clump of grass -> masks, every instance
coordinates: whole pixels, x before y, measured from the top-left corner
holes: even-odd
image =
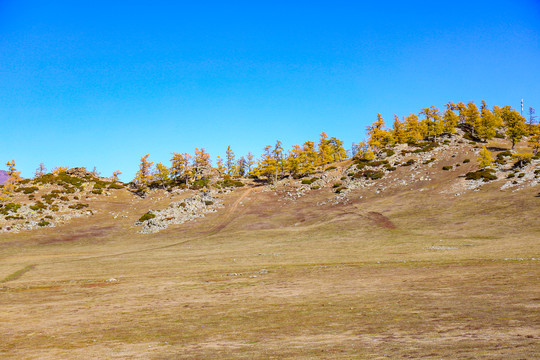
[[[316,177],[314,177],[310,179],[303,179],[301,183],[306,185],[310,185],[314,182],[318,180],[318,178]]]
[[[148,212],[141,216],[138,221],[142,223],[143,222],[151,219],[156,217],[156,215],[150,212]]]
[[[413,165],[416,161],[413,159],[409,159],[408,161],[402,164],[402,166],[408,166]]]
[[[8,215],[9,212],[15,213],[20,209],[21,205],[22,204],[11,203],[9,203],[0,208],[0,213],[4,215]]]
[[[463,162],[463,164],[469,163],[470,161],[470,159],[466,158],[468,159],[464,159]]]
[[[90,205],[82,203],[76,203],[78,204],[73,204],[68,206],[68,208],[78,210],[82,210],[80,209],[86,208]]]
[[[466,174],[466,179],[469,180],[477,180],[481,179],[485,182],[486,182],[498,179],[497,178],[495,174],[494,176],[495,170],[491,169],[482,169],[484,170],[479,170],[474,172],[470,172]]]
[[[453,167],[451,166],[444,166],[443,165],[442,170],[447,171],[451,170]]]

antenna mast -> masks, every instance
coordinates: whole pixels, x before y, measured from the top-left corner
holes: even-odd
[[[523,116],[523,99],[521,99],[521,116]]]

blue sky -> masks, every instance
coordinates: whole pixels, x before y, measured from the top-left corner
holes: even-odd
[[[281,140],[286,147],[316,139],[322,130],[345,141],[346,147],[365,138],[365,128],[380,112],[390,126],[394,114],[405,115],[431,105],[441,108],[447,101],[487,101],[489,105],[510,105],[518,109],[521,98],[540,113],[540,3],[534,0],[494,1],[380,1],[376,2],[348,1],[48,1],[0,0],[0,120],[3,131],[0,147],[0,162],[15,159],[23,176],[30,177],[41,161],[47,166],[96,166],[105,177],[120,168],[124,182],[133,179],[140,157],[149,152],[151,160],[168,164],[172,152],[193,152],[195,147],[204,147],[216,159],[230,144],[238,157],[250,151],[258,155],[266,144]]]

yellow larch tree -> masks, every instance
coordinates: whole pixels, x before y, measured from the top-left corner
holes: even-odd
[[[494,159],[491,155],[490,151],[485,147],[487,146],[483,146],[479,153],[479,159],[478,157],[479,164],[479,168],[482,169],[490,168],[492,167],[494,163]]]
[[[454,103],[450,102],[445,105],[446,106],[446,110],[443,115],[443,132],[449,134],[453,134],[456,132],[456,128],[459,122],[459,116],[453,111],[456,109],[456,105]]]
[[[373,148],[378,150],[387,146],[392,146],[395,142],[391,133],[385,129],[385,123],[382,116],[379,112],[377,115],[377,119],[372,125],[367,127],[368,144]]]
[[[407,141],[414,143],[423,139],[423,134],[419,119],[417,115],[412,113],[405,118],[405,130]]]
[[[11,200],[12,196],[21,180],[20,173],[16,168],[15,160],[13,160],[6,163],[8,167],[7,173],[9,177],[6,183],[2,187],[0,193],[0,202],[5,202]]]
[[[407,134],[405,128],[405,123],[401,122],[398,116],[394,114],[394,121],[393,126],[392,135],[396,143],[406,143],[408,139],[407,138]]]
[[[148,185],[149,185],[153,178],[153,173],[152,168],[153,162],[148,162],[149,154],[145,154],[147,155],[141,157],[138,171],[136,174],[134,181],[137,186],[141,189],[146,189]]]
[[[169,181],[170,177],[170,169],[166,166],[160,162],[156,164],[156,167],[155,172],[153,177],[154,181],[156,181],[164,188],[166,187],[166,183]]]
[[[235,155],[230,145],[229,144],[226,150],[226,170],[228,175],[233,175],[234,170],[235,166]]]

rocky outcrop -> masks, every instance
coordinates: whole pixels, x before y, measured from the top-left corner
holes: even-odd
[[[217,208],[222,206],[220,200],[212,196],[210,192],[202,192],[186,199],[171,203],[167,208],[160,210],[149,210],[146,216],[147,220],[139,221],[135,225],[142,225],[142,229],[139,233],[153,233],[165,229],[172,224],[179,224],[199,218],[204,217],[206,213],[217,211]]]

